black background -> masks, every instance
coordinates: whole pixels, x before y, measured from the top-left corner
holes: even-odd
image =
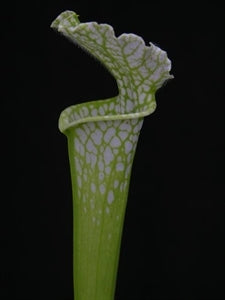
[[[223,141],[224,43],[223,7],[217,1],[200,3],[161,1],[55,1],[35,1],[25,4],[17,3],[14,35],[10,42],[16,61],[16,83],[15,88],[16,96],[4,104],[15,124],[11,131],[7,126],[8,134],[13,140],[13,170],[10,174],[12,198],[9,202],[11,211],[4,225],[8,233],[3,245],[5,253],[1,270],[3,285],[0,295],[2,299],[27,300],[73,300],[72,271],[72,200],[66,138],[58,131],[57,124],[60,112],[71,104],[110,97],[117,94],[116,82],[99,63],[50,28],[50,23],[64,10],[73,10],[79,14],[81,22],[94,21],[111,24],[117,35],[131,32],[142,36],[146,43],[150,41],[165,49],[172,62],[172,74],[176,77],[157,93],[157,111],[145,119],[134,163],[121,250],[120,262],[115,300],[172,300],[223,299],[223,258],[224,254],[223,207],[223,182],[224,178]],[[12,20],[10,11],[6,17]]]

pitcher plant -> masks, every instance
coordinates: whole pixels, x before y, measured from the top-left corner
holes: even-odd
[[[110,300],[114,298],[122,232],[132,166],[138,140],[144,117],[153,113],[156,107],[155,93],[166,80],[173,78],[170,74],[171,63],[167,56],[166,52],[153,44],[146,46],[142,38],[134,34],[123,34],[118,37],[115,36],[113,28],[107,24],[99,24],[95,22],[80,23],[77,13],[70,11],[65,11],[54,20],[51,27],[92,55],[102,63],[115,78],[118,86],[119,95],[108,99],[88,102],[68,107],[61,114],[59,120],[59,130],[65,134],[68,140],[69,157],[72,181],[73,201],[73,260],[74,292],[75,300]]]

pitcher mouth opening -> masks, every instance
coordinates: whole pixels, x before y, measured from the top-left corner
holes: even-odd
[[[118,96],[112,98],[87,102],[82,103],[70,106],[64,110],[62,112],[59,119],[59,129],[62,133],[66,133],[69,129],[73,127],[83,123],[92,122],[112,120],[123,120],[128,119],[141,118],[146,116],[154,112],[156,108],[156,103],[154,94],[150,94],[148,104],[143,106],[142,110],[130,113],[120,113],[120,108],[118,98]]]

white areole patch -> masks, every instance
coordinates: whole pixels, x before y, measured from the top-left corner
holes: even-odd
[[[115,129],[113,128],[109,128],[106,132],[104,136],[104,140],[107,144],[115,134]]]
[[[142,123],[140,123],[136,125],[133,131],[134,133],[138,133],[140,130],[142,126]]]
[[[95,129],[97,130],[91,134],[91,136],[93,140],[96,145],[100,145],[101,143],[102,138],[103,134],[102,133],[99,129]]]
[[[99,113],[100,115],[104,115],[105,113],[104,109],[102,108],[104,107],[100,107],[99,109]]]
[[[98,164],[99,171],[103,171],[104,169],[104,165],[103,161],[99,161]]]
[[[114,136],[111,141],[110,144],[112,147],[118,147],[122,144],[121,143],[120,139],[116,136]]]
[[[108,128],[107,127],[105,122],[100,122],[98,123],[102,131],[104,131]]]
[[[109,146],[107,146],[104,152],[104,160],[106,165],[110,164],[112,161],[114,157],[114,156]]]
[[[92,141],[89,139],[86,145],[88,151],[93,153],[97,154],[97,150]]]
[[[146,95],[145,93],[141,93],[143,94],[139,95],[139,101],[142,105],[143,104],[145,99]]]
[[[83,129],[79,128],[78,129],[77,127],[76,132],[80,139],[83,144],[85,143],[87,139],[87,135]]]
[[[100,193],[103,195],[105,192],[106,191],[105,184],[100,184],[99,189],[100,189]]]
[[[108,174],[109,175],[111,171],[111,167],[107,166],[105,170],[106,174]]]
[[[114,194],[112,190],[110,190],[108,194],[107,199],[108,204],[110,204],[111,205],[114,200]]]
[[[93,183],[91,183],[91,190],[94,194],[96,191],[96,185]]]
[[[78,153],[80,152],[80,140],[77,138],[75,138],[74,141],[75,148]]]
[[[104,174],[105,173],[101,172],[99,174],[99,180],[101,180],[101,182],[104,178]]]
[[[126,109],[129,113],[130,112],[132,111],[134,107],[134,103],[132,101],[128,100],[127,99]]]
[[[87,123],[87,124],[89,128],[92,132],[96,129],[96,124],[93,122],[89,122],[91,123]]]
[[[133,146],[131,142],[127,141],[125,143],[125,153],[127,154],[132,150]]]
[[[124,169],[124,164],[122,163],[118,163],[116,166],[116,170],[119,171],[123,171]]]
[[[120,131],[119,134],[120,138],[124,141],[128,136],[128,132],[126,131]]]
[[[78,186],[81,187],[82,183],[81,178],[82,177],[78,176],[77,177]]]
[[[119,182],[120,181],[116,180],[114,182],[114,188],[117,188],[119,186]]]
[[[96,116],[98,112],[97,109],[93,109],[91,113],[93,115],[91,116]]]

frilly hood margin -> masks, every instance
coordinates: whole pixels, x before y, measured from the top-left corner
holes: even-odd
[[[107,24],[99,24],[95,22],[80,23],[77,14],[71,11],[65,11],[56,18],[51,25],[51,27],[61,33],[70,40],[84,49],[100,61],[116,79],[119,91],[118,96],[108,99],[88,102],[68,107],[61,114],[59,121],[59,125],[60,131],[65,133],[71,126],[90,121],[129,119],[146,116],[154,112],[156,107],[155,94],[156,90],[160,88],[166,80],[174,78],[170,73],[171,67],[171,61],[167,58],[167,53],[150,42],[150,46],[146,46],[142,38],[134,34],[123,34],[116,38],[113,28]]]

